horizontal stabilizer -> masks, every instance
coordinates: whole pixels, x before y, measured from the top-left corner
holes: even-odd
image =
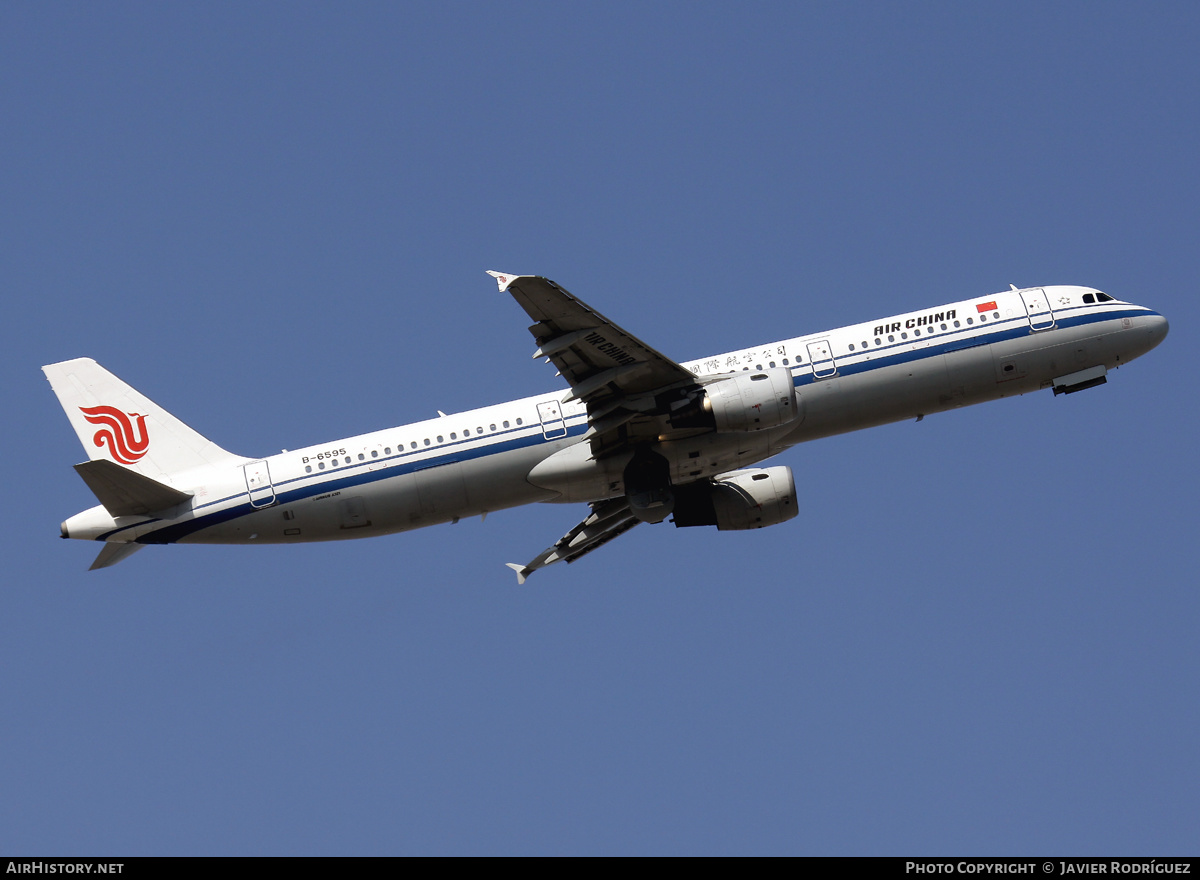
[[[172,507],[188,500],[192,495],[166,485],[108,460],[99,459],[75,465],[76,470],[111,516],[115,517],[146,514]]]
[[[95,570],[111,566],[121,561],[146,545],[135,543],[107,543],[88,570]]]

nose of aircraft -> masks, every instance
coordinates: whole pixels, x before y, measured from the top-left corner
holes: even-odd
[[[1149,337],[1149,343],[1147,350],[1154,348],[1164,340],[1168,333],[1169,329],[1169,324],[1166,318],[1156,313],[1147,320],[1145,325],[1146,331]]]
[[[1118,359],[1128,361],[1141,356],[1152,350],[1164,340],[1169,330],[1169,325],[1166,319],[1156,312],[1146,310],[1145,312],[1131,319],[1123,319],[1123,328],[1118,335],[1122,341],[1118,346]]]

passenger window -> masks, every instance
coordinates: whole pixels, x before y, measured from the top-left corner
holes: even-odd
[[[893,336],[895,335],[889,335],[888,338],[889,343],[894,342],[895,337]]]
[[[378,454],[378,450],[372,450],[371,453],[372,458],[377,458],[379,453]]]
[[[855,348],[855,344],[851,343],[850,345],[849,343],[849,350],[854,352]]]
[[[967,323],[968,325],[972,325],[974,323],[974,319],[969,317],[968,316]]]
[[[358,460],[363,461],[361,460],[365,460],[365,454],[363,453],[359,453],[358,456]]]
[[[954,322],[954,326],[957,328],[961,327],[960,321],[956,320]]]
[[[457,436],[456,432],[452,432],[450,436],[451,440],[456,440]]]
[[[517,418],[515,423],[519,426],[523,424],[523,420],[521,418]]]
[[[424,441],[424,445],[427,447],[431,445],[431,442],[429,438],[425,438]]]
[[[489,429],[494,432],[497,428],[495,424],[490,424]]]
[[[986,322],[987,318],[988,317],[984,314],[980,314],[979,319],[981,323]]]
[[[313,466],[309,465],[305,467],[305,472],[307,473],[311,473],[312,471],[312,467]]]
[[[506,420],[502,423],[504,428],[509,428],[510,426],[510,422]]]
[[[481,436],[484,432],[482,427],[477,427],[476,430],[476,434]]]
[[[880,338],[876,338],[875,340],[875,344],[876,346],[880,346],[882,344],[882,340]]]
[[[392,450],[390,446],[384,448],[384,450],[385,454],[389,454],[390,455]]]
[[[325,466],[324,462],[320,462],[317,467],[321,470],[325,470]]]
[[[438,443],[443,443],[444,439],[443,435],[437,435],[436,439]]]
[[[901,334],[901,338],[906,340],[908,337],[908,336],[907,332],[905,332]]]
[[[940,325],[940,329],[943,331],[947,330],[947,324],[943,323]]]
[[[993,318],[995,319],[999,319],[1001,314],[997,311],[993,313]]]

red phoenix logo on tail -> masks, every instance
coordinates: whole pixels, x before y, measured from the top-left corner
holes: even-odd
[[[107,446],[112,457],[121,464],[133,464],[145,455],[149,445],[149,440],[145,422],[146,416],[133,413],[127,414],[111,406],[99,406],[95,407],[80,407],[81,412],[89,423],[103,426],[94,434],[93,441],[97,447]],[[132,419],[136,420],[136,430]]]

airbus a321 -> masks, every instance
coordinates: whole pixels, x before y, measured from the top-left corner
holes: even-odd
[[[101,503],[62,522],[61,536],[103,542],[92,569],[110,566],[150,543],[292,543],[354,538],[400,532],[535,502],[587,503],[588,515],[554,544],[524,564],[509,563],[521,584],[533,572],[557,562],[573,562],[636,526],[671,519],[677,527],[715,526],[721,530],[756,529],[785,522],[799,513],[791,468],[758,464],[800,442],[1044,389],[1068,394],[1106,383],[1108,372],[1155,348],[1166,336],[1169,322],[1156,312],[1087,287],[1058,286],[1012,290],[693,360],[676,361],[658,352],[546,278],[489,272],[533,319],[534,357],[551,361],[570,388],[260,458],[228,453],[87,357],[42,368],[90,459],[74,467]]]

